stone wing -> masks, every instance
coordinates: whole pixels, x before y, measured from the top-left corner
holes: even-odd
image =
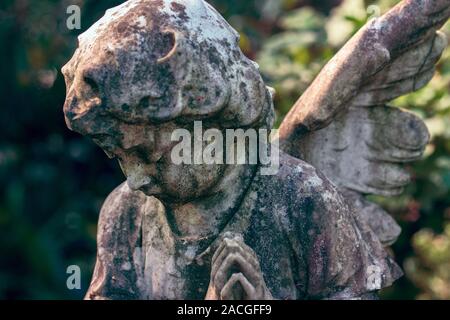
[[[410,174],[403,168],[403,164],[419,159],[429,140],[429,133],[423,121],[413,114],[387,105],[391,100],[419,89],[426,85],[434,75],[435,66],[447,44],[446,36],[437,30],[446,22],[450,15],[450,0],[405,0],[382,17],[372,20],[354,36],[326,66],[294,106],[280,127],[280,144],[285,151],[310,163],[320,170],[343,191],[379,237],[384,244],[391,244],[401,232],[394,220],[379,207],[365,200],[363,195],[370,194],[390,196],[399,194],[410,181]]]

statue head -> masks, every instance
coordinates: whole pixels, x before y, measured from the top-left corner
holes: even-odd
[[[192,129],[194,120],[204,120],[204,125],[222,130],[230,128],[271,128],[273,119],[272,98],[259,73],[257,64],[245,57],[239,47],[239,35],[221,16],[216,10],[203,0],[130,0],[117,7],[107,10],[105,16],[79,37],[79,45],[73,57],[63,68],[67,89],[66,101],[64,107],[65,119],[69,128],[91,138],[111,157],[117,157],[132,189],[139,189],[149,195],[159,195],[182,199],[200,196],[220,180],[225,170],[224,165],[194,165],[188,166],[171,164],[170,151],[174,144],[171,140],[171,133],[178,128]]]

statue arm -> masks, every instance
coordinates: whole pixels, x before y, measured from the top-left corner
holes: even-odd
[[[299,277],[306,286],[298,294],[299,298],[316,299],[375,299],[377,291],[392,284],[403,273],[384,249],[377,237],[365,222],[354,210],[335,186],[322,174],[306,164],[302,171],[303,182],[299,179],[296,199],[292,201],[293,205],[291,209],[293,216],[285,227],[293,249],[297,258]]]
[[[141,275],[143,271],[141,252],[141,232],[142,214],[140,210],[145,199],[138,194],[131,192],[126,184],[122,184],[108,196],[101,210],[98,227],[97,242],[97,259],[93,276],[90,286],[86,294],[85,299],[90,300],[103,300],[116,299],[125,300],[142,298],[143,289],[139,286]]]
[[[368,300],[377,298],[377,292],[381,289],[389,286],[402,275],[402,271],[386,251],[376,235],[365,221],[358,214],[351,205],[332,184],[324,183],[324,190],[319,190],[318,211],[314,218],[313,224],[319,232],[312,239],[311,245],[312,249],[309,253],[309,295],[319,294],[323,299],[345,299]],[[322,272],[317,272],[320,268]]]

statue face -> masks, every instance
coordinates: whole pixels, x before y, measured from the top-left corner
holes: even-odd
[[[127,178],[127,183],[132,190],[139,190],[150,196],[155,196],[162,200],[173,201],[186,201],[207,194],[222,178],[226,165],[175,165],[171,158],[172,149],[178,142],[171,141],[171,136],[174,130],[184,127],[168,121],[167,123],[155,125],[141,125],[120,123],[116,124],[119,128],[118,134],[114,135],[92,133],[91,138],[112,158],[117,158],[123,171]],[[184,129],[190,130],[189,125],[185,125]]]
[[[173,131],[183,126],[189,127],[195,120],[208,119],[217,129],[229,128],[269,126],[272,113],[272,102],[255,63],[246,58],[239,48],[239,34],[204,0],[132,0],[107,11],[105,16],[79,37],[79,46],[73,57],[62,70],[66,80],[67,93],[64,111],[68,127],[91,138],[109,154],[118,158],[131,188],[143,190],[147,194],[184,199],[200,196],[218,182],[224,170],[224,166],[202,165],[173,165],[170,158],[171,150],[174,145],[170,138]]]

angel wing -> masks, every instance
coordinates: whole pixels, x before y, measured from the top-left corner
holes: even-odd
[[[382,17],[372,20],[353,37],[322,70],[318,76],[293,107],[280,127],[280,144],[283,150],[310,163],[320,170],[337,185],[386,246],[392,244],[400,234],[400,228],[392,218],[378,206],[365,200],[364,195],[371,194],[390,196],[401,193],[410,180],[410,175],[402,168],[402,164],[419,159],[429,141],[429,133],[423,121],[411,113],[385,105],[391,100],[419,89],[426,85],[434,75],[435,66],[447,44],[446,37],[437,30],[446,22],[450,15],[450,0],[404,0]]]

